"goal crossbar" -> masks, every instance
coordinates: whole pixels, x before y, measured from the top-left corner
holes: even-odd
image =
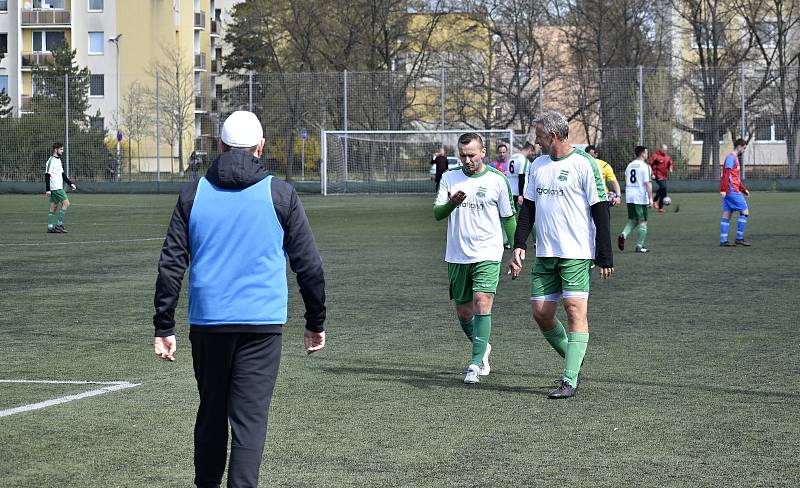
[[[449,135],[462,134],[473,132],[483,136],[489,135],[504,136],[512,148],[514,144],[514,131],[510,129],[445,129],[439,130],[435,129],[427,130],[330,130],[320,129],[321,152],[320,181],[322,195],[328,195],[328,172],[329,168],[328,153],[328,136],[335,136],[346,140],[350,139],[355,140],[361,139],[361,136],[372,136],[383,135],[387,136],[400,135]],[[347,180],[348,164],[348,149],[346,143],[343,148],[343,163],[344,179]],[[375,142],[391,142],[372,139]]]

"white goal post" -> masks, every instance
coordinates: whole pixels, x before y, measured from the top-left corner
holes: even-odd
[[[430,193],[434,191],[434,184],[430,176],[430,163],[437,148],[442,147],[449,158],[458,157],[458,139],[460,135],[471,132],[481,135],[487,150],[487,162],[496,158],[496,145],[502,141],[508,144],[510,149],[514,147],[514,133],[512,129],[475,130],[471,129],[447,130],[401,130],[395,131],[373,130],[322,130],[321,131],[321,155],[320,178],[322,195],[337,193]]]

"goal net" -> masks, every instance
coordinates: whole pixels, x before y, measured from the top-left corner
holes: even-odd
[[[513,147],[514,135],[512,130],[466,130],[402,131],[322,131],[322,151],[321,178],[322,194],[361,193],[433,193],[435,186],[431,171],[431,162],[437,149],[441,147],[452,164],[456,164],[458,157],[458,139],[461,134],[475,132],[483,137],[487,152],[486,162],[496,159],[496,146],[501,140]]]

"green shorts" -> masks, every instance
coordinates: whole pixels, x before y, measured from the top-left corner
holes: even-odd
[[[636,204],[628,203],[627,205],[628,219],[633,220],[643,221],[647,221],[648,215],[648,210],[649,206],[645,204]]]
[[[49,199],[50,203],[57,204],[62,202],[68,200],[66,192],[62,189],[52,190],[51,191]]]
[[[481,292],[495,294],[499,280],[501,266],[499,261],[481,261],[483,262],[464,264],[448,263],[448,268],[449,288],[450,298],[457,304],[464,304],[473,301],[473,292]]]
[[[558,301],[561,297],[588,298],[590,287],[591,270],[592,260],[588,259],[570,259],[554,257],[537,257],[532,271],[531,286],[531,300],[552,301]]]

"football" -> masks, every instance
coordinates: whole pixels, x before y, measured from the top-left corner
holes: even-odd
[[[668,206],[672,204],[671,198],[667,196],[663,198],[662,202],[664,206]]]

